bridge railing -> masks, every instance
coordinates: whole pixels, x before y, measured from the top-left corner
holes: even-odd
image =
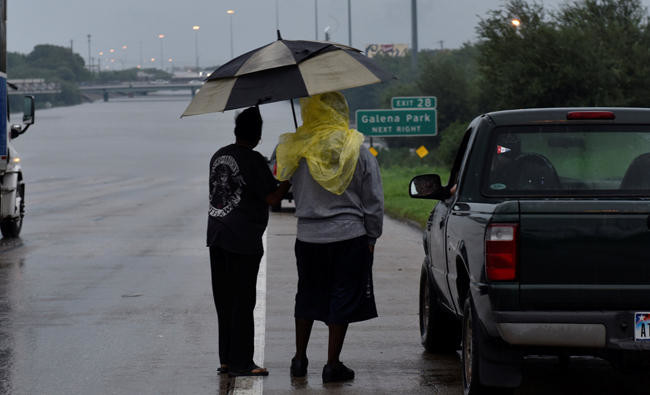
[[[12,88],[14,87],[17,89],[8,89],[8,95],[25,95],[29,94],[33,95],[38,94],[56,94],[61,93],[61,87],[59,83],[53,82],[46,82],[45,79],[12,79],[7,82]]]

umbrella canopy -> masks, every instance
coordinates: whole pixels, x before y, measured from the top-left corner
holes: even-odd
[[[187,116],[235,109],[260,104],[269,103],[372,84],[392,79],[393,75],[382,70],[358,50],[340,44],[315,41],[295,41],[278,39],[277,41],[239,56],[214,71],[208,78],[182,115]]]

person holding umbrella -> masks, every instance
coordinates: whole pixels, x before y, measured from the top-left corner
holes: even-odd
[[[349,110],[344,96],[337,92],[329,92],[300,100],[303,124],[296,132],[282,135],[277,149],[278,179],[291,181],[296,204],[297,234],[295,245],[298,274],[298,286],[295,303],[296,352],[291,362],[290,372],[293,377],[303,377],[307,374],[308,360],[306,352],[314,320],[318,320],[327,324],[329,331],[328,360],[322,371],[323,383],[352,380],[355,373],[339,360],[349,323],[362,321],[377,317],[371,273],[375,241],[382,234],[383,214],[383,193],[380,174],[377,162],[367,149],[361,148],[365,137],[356,130],[349,129]]]
[[[269,371],[256,365],[253,360],[254,346],[254,325],[253,312],[256,301],[256,284],[260,261],[264,253],[262,239],[269,217],[267,206],[277,204],[290,187],[288,182],[278,183],[270,171],[264,157],[253,149],[261,140],[262,120],[258,107],[250,107],[236,116],[234,133],[237,142],[219,149],[210,160],[209,193],[210,206],[207,233],[207,244],[210,249],[210,257],[213,295],[218,317],[220,373],[227,373],[231,376],[267,376]]]

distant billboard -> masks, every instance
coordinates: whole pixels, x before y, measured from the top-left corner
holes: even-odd
[[[371,58],[379,54],[387,56],[396,57],[401,57],[406,56],[406,52],[409,48],[408,44],[370,44],[366,46],[365,51],[367,56]]]

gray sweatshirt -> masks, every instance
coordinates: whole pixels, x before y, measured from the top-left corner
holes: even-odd
[[[375,158],[366,148],[361,147],[359,158],[355,172],[348,188],[340,195],[333,194],[325,189],[312,178],[305,160],[301,160],[298,168],[291,178],[296,207],[295,214],[298,218],[297,237],[300,241],[315,243],[329,243],[351,239],[364,235],[368,236],[372,245],[382,232],[383,220],[383,192],[379,167]]]

